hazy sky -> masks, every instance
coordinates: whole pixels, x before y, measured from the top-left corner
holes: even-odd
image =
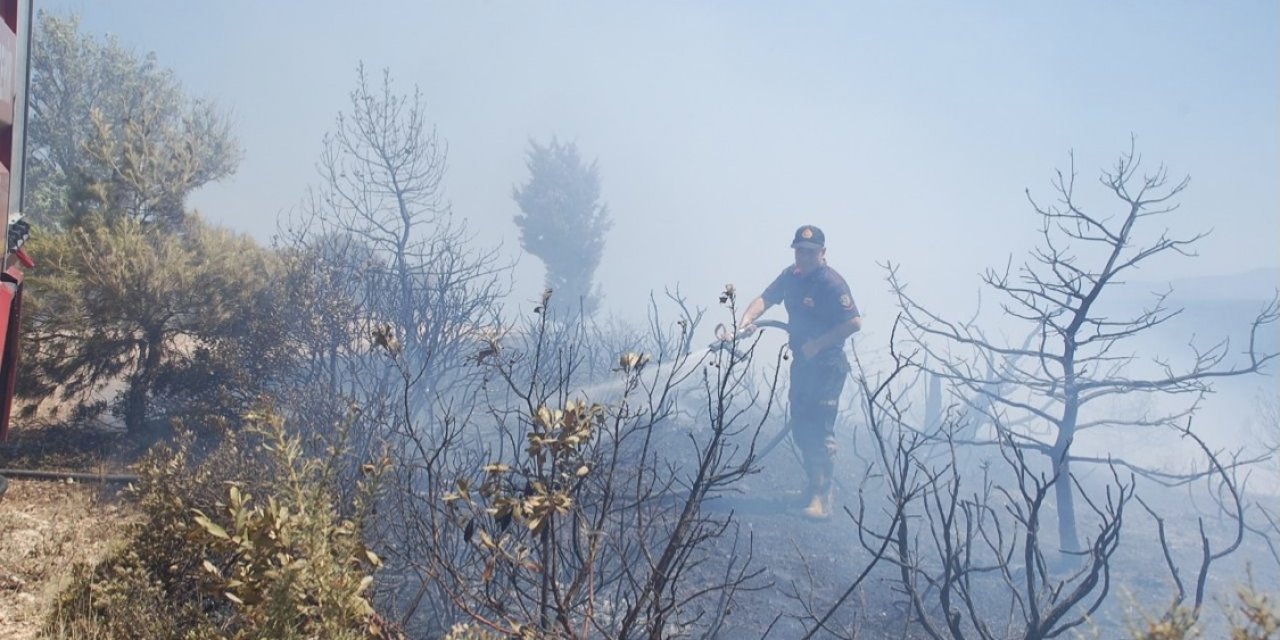
[[[1193,176],[1179,212],[1166,220],[1176,233],[1215,229],[1193,261],[1168,261],[1141,275],[1152,279],[1280,266],[1280,2],[909,3],[319,2],[37,0],[46,10],[79,12],[87,32],[108,33],[176,70],[189,91],[231,108],[245,157],[236,176],[196,193],[191,202],[214,220],[268,240],[277,214],[294,206],[311,183],[322,137],[346,103],[358,63],[390,70],[401,88],[421,87],[450,154],[446,187],[456,213],[469,219],[482,242],[503,242],[512,256],[519,252],[511,187],[525,180],[524,154],[529,137],[574,140],[586,157],[599,159],[605,198],[616,222],[599,275],[607,290],[606,306],[632,314],[650,290],[677,283],[702,305],[727,281],[754,295],[790,260],[790,233],[804,222],[827,230],[830,262],[845,274],[869,317],[891,315],[878,262],[893,260],[922,295],[972,297],[978,270],[1029,249],[1036,226],[1023,190],[1050,199],[1049,180],[1074,148],[1084,203],[1119,212],[1096,184],[1097,172],[1128,148],[1131,133],[1151,169],[1163,161],[1176,176]],[[518,271],[518,299],[532,299],[541,288],[541,263],[525,256]]]

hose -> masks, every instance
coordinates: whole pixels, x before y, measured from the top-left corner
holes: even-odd
[[[47,470],[15,469],[0,469],[0,476],[13,478],[56,481],[71,480],[89,482],[112,483],[128,483],[137,481],[139,477],[135,474],[113,474]]]

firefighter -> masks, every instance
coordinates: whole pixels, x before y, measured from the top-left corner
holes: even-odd
[[[825,236],[821,229],[805,224],[795,232],[792,244],[795,262],[786,268],[746,309],[738,327],[740,334],[749,335],[755,331],[754,321],[771,306],[783,303],[788,315],[791,358],[789,400],[790,408],[789,427],[794,441],[801,452],[807,477],[804,516],[815,519],[827,519],[832,513],[834,456],[836,449],[834,430],[840,396],[850,368],[843,347],[846,340],[861,328],[861,317],[845,279],[825,262]]]

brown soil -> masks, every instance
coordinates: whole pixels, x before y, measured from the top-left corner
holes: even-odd
[[[95,564],[123,543],[128,526],[138,520],[132,505],[119,494],[123,486],[55,480],[22,480],[9,478],[7,491],[0,498],[0,637],[12,640],[36,638],[60,591],[67,586],[77,566]],[[6,442],[0,444],[0,468],[70,471],[100,474],[128,472],[127,466],[143,449],[119,432],[97,429],[80,429],[61,426],[19,426],[12,429]]]
[[[135,520],[132,508],[103,486],[62,481],[33,481],[9,480],[7,493],[0,500],[0,637],[16,640],[34,638],[49,613],[57,595],[68,583],[76,566],[96,563],[121,543],[128,524]]]

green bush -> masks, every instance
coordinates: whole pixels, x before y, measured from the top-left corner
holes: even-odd
[[[237,638],[383,638],[387,632],[365,594],[373,579],[372,572],[382,564],[379,558],[361,542],[359,522],[381,469],[367,464],[365,486],[356,494],[353,518],[343,518],[334,507],[334,495],[327,487],[325,463],[303,455],[300,438],[286,434],[283,419],[273,414],[260,416],[256,425],[276,465],[279,480],[274,493],[259,501],[233,483],[227,490],[227,500],[214,511],[193,510],[199,527],[193,541],[209,551],[201,564],[213,589],[235,605]]]
[[[86,639],[316,638],[355,639],[395,637],[395,632],[382,622],[365,594],[380,560],[361,542],[361,517],[382,470],[377,465],[365,465],[366,476],[344,516],[332,487],[328,462],[304,456],[299,438],[287,432],[282,418],[268,411],[252,416],[245,434],[230,433],[207,453],[191,435],[180,436],[173,445],[157,446],[139,465],[139,482],[132,488],[145,519],[133,529],[130,542],[121,552],[90,569],[85,567],[60,598],[44,630],[47,637]]]

